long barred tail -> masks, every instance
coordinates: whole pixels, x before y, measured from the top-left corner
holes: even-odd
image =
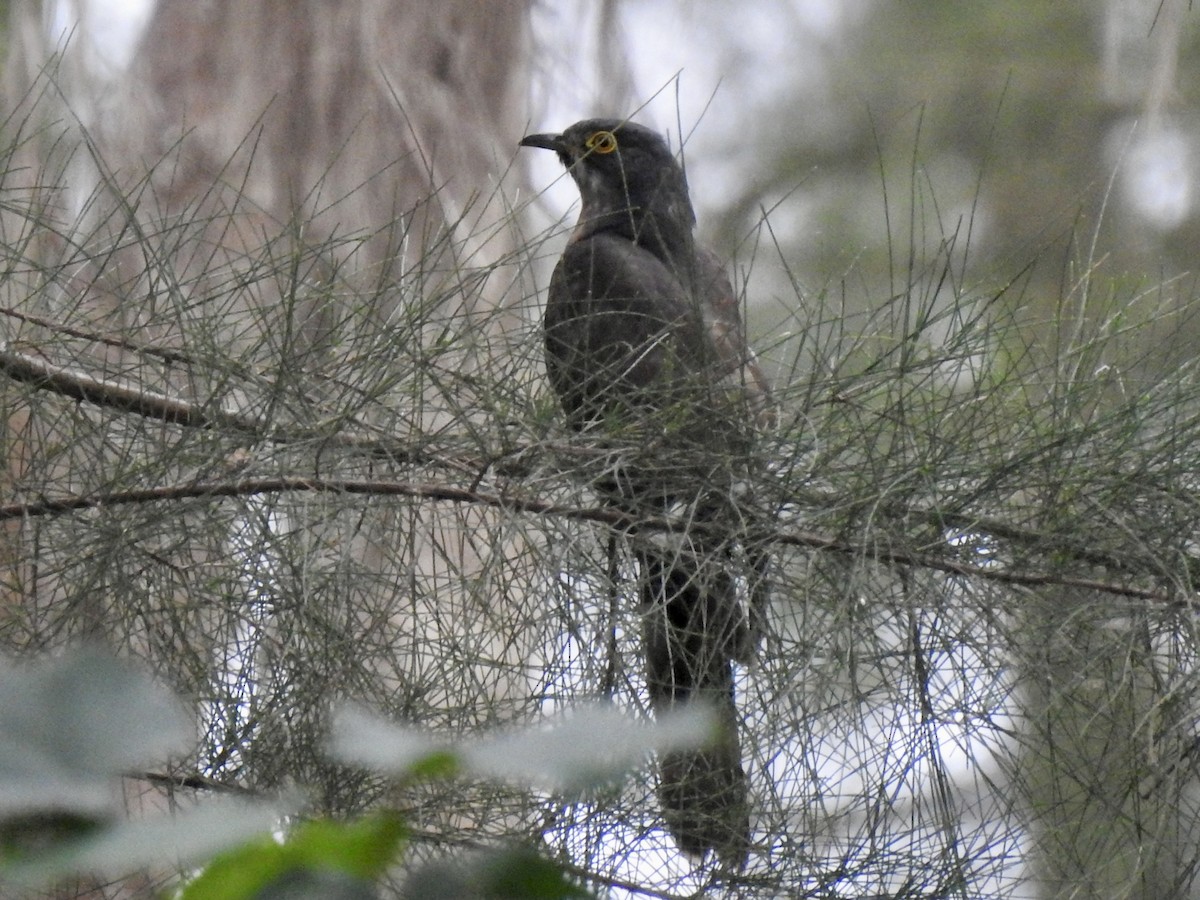
[[[732,662],[745,657],[752,641],[737,595],[737,587],[724,562],[729,550],[720,546],[708,552],[692,544],[686,551],[639,548],[638,552],[649,695],[656,714],[676,709],[687,703],[704,703],[718,714],[719,734],[704,748],[665,754],[659,760],[659,799],[666,824],[681,850],[697,857],[712,849],[726,865],[742,868],[748,856],[750,837],[746,774],[742,766]]]

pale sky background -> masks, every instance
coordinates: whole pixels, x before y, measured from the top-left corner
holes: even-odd
[[[667,134],[677,147],[682,129],[694,205],[703,223],[705,209],[720,205],[722,186],[753,171],[755,114],[766,115],[783,89],[793,94],[799,81],[817,96],[829,87],[824,57],[836,52],[839,37],[868,13],[875,0],[762,0],[732,5],[702,0],[691,4],[672,0],[641,0],[621,5],[619,31],[631,69],[629,76],[636,110],[603,109],[596,100],[605,94],[596,68],[596,17],[600,4],[586,0],[567,0],[559,3],[534,5],[534,40],[547,67],[535,77],[532,131],[558,131],[575,121],[599,115],[628,115]],[[536,187],[552,183],[561,172],[550,154],[530,162]],[[575,200],[573,185],[561,180],[547,190],[553,207],[563,214]]]

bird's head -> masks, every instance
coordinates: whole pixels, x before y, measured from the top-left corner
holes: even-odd
[[[635,231],[641,231],[647,217],[652,218],[654,231],[681,229],[690,235],[695,219],[683,170],[660,133],[635,123],[618,119],[589,119],[573,124],[561,133],[531,134],[521,140],[519,145],[553,150],[576,182],[582,198],[581,222],[622,219],[633,220]]]

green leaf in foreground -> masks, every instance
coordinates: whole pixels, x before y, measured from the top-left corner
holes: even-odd
[[[648,723],[607,705],[583,706],[522,728],[502,729],[449,743],[432,738],[426,729],[394,723],[358,707],[340,711],[335,720],[331,750],[339,760],[397,776],[430,778],[463,774],[555,791],[575,791],[611,781],[644,764],[651,754],[702,746],[713,737],[716,727],[714,714],[700,704]]]
[[[179,701],[163,686],[132,665],[96,647],[82,647],[61,656],[22,660],[0,657],[0,821],[33,816],[73,815],[101,819],[119,813],[113,802],[112,778],[190,749],[195,728]]]
[[[395,859],[406,833],[400,818],[395,813],[380,813],[352,822],[311,821],[298,826],[283,842],[265,838],[226,853],[215,860],[180,892],[178,900],[250,900],[271,887],[297,874],[313,873],[319,876],[330,873],[347,876],[347,881],[368,883],[378,877]]]
[[[172,814],[122,822],[64,842],[49,851],[31,856],[0,869],[0,896],[4,896],[7,885],[26,887],[50,884],[59,879],[81,874],[91,874],[115,879],[143,870],[168,869],[196,865],[271,830],[287,812],[277,804],[243,802],[225,799],[212,799],[197,807]]]
[[[404,886],[403,897],[419,897],[423,900],[459,900],[464,897],[485,898],[489,900],[581,900],[594,896],[581,886],[572,882],[559,866],[526,848],[510,848],[432,862],[414,871]]]

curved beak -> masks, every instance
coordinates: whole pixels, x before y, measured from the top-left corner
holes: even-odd
[[[533,147],[551,150],[561,154],[566,153],[568,149],[561,134],[547,134],[532,134],[524,137],[519,141],[519,146],[528,147]]]

